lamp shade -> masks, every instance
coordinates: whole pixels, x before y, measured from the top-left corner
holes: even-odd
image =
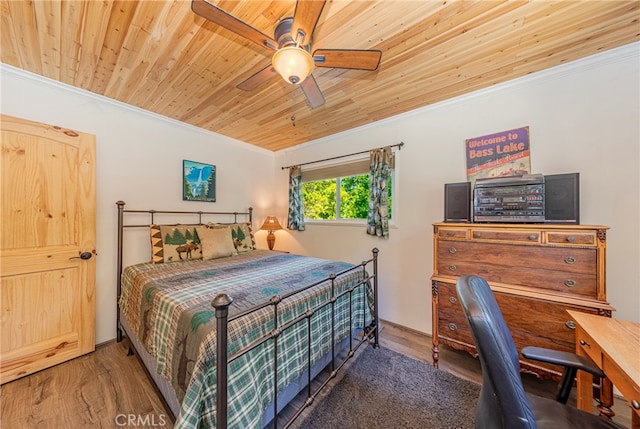
[[[305,80],[313,70],[314,66],[313,58],[310,53],[296,46],[289,46],[278,49],[272,57],[272,64],[274,68],[282,77],[286,81],[293,84],[298,84]]]
[[[278,220],[275,216],[267,216],[267,217],[264,222],[260,229],[263,230],[267,230],[271,231],[283,229]]]

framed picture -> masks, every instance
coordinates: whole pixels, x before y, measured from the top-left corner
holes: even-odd
[[[183,160],[183,200],[212,202],[216,202],[216,166],[187,160]]]

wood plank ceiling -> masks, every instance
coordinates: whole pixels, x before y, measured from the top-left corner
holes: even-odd
[[[271,150],[279,150],[379,120],[639,40],[639,0],[628,1],[354,1],[339,0],[327,1],[314,34],[313,48],[381,49],[383,58],[377,72],[316,67],[313,74],[326,99],[326,104],[311,110],[301,90],[277,77],[249,93],[235,86],[270,63],[271,52],[193,13],[190,1],[1,1],[1,62],[147,110]],[[295,0],[210,1],[266,34],[271,36],[277,21],[294,13]]]

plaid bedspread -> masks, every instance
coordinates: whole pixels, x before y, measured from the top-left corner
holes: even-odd
[[[160,264],[144,263],[124,269],[120,305],[121,313],[157,363],[156,371],[170,381],[182,406],[175,428],[215,428],[216,394],[215,355],[216,341],[215,312],[210,303],[217,294],[224,292],[234,298],[229,310],[229,316],[266,301],[275,295],[281,296],[327,278],[331,274],[353,266],[347,263],[259,250],[227,258]],[[228,420],[230,428],[259,428],[262,424],[262,415],[273,398],[273,359],[274,341],[270,340],[232,362],[228,369]],[[307,369],[307,322],[303,321],[282,333],[278,339],[278,392]],[[274,328],[273,308],[268,307],[230,322],[228,329],[229,356],[254,340],[270,333]],[[336,342],[348,336],[350,323],[353,329],[371,323],[369,290],[360,285],[353,293],[352,319],[347,295],[335,302]],[[278,328],[332,296],[330,284],[327,280],[320,286],[308,289],[282,301],[278,307]],[[329,352],[331,345],[331,306],[315,312],[311,320],[312,340],[312,362]],[[363,269],[357,269],[336,279],[336,295],[363,279]]]

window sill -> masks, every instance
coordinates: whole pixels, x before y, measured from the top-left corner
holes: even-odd
[[[339,220],[305,220],[305,225],[324,226],[338,226],[342,227],[346,226],[351,227],[361,227],[366,228],[367,224],[366,220],[357,220],[341,219]],[[397,228],[396,224],[391,221],[389,223],[389,228],[393,229]]]

